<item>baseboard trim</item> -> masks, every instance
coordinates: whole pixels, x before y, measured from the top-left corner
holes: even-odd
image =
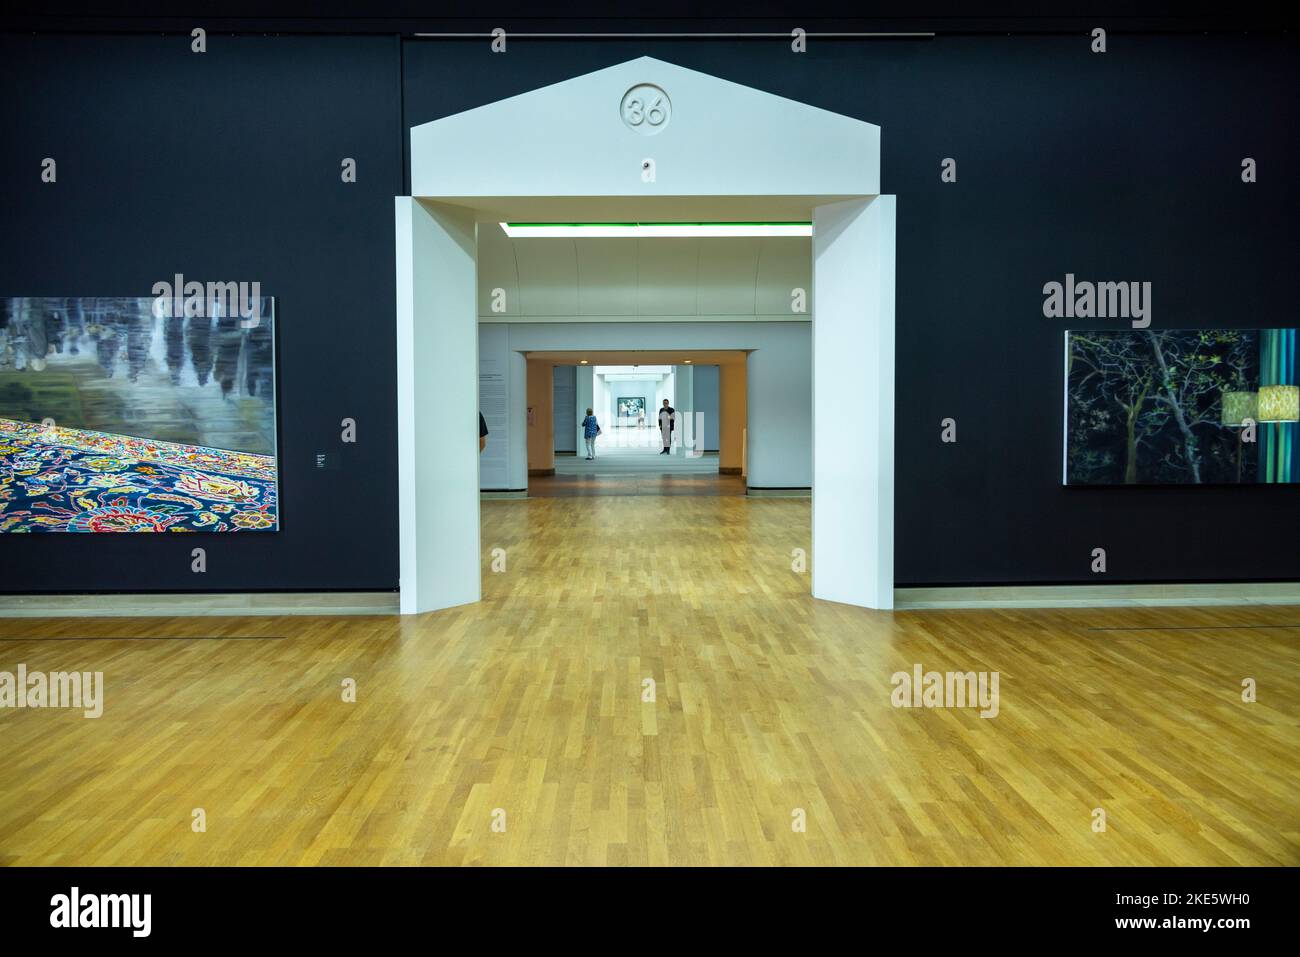
[[[531,477],[541,477],[552,476],[556,474],[555,468],[543,469],[535,469],[529,468],[527,474]]]
[[[1219,605],[1300,605],[1300,583],[1249,583],[1086,585],[927,587],[896,588],[894,592],[895,610],[975,608],[1132,607]]]
[[[397,592],[297,592],[293,593],[208,593],[77,595],[0,595],[0,618],[137,617],[175,616],[184,617],[306,615],[341,616],[399,614]],[[1125,585],[918,587],[894,589],[895,610],[951,609],[1272,605],[1300,605],[1300,583],[1228,583]]]
[[[811,498],[811,488],[762,487],[748,486],[745,493],[751,497],[796,498]]]
[[[139,617],[172,616],[185,617],[305,615],[341,616],[362,615],[394,615],[399,613],[398,592],[295,592],[291,593],[216,593],[73,595],[24,595],[0,596],[0,618]]]
[[[719,474],[726,475],[740,475],[743,470],[739,467],[720,467],[718,468]]]

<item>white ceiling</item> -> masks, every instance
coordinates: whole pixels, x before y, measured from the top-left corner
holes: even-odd
[[[667,379],[670,373],[659,372],[629,373],[598,373],[597,375],[610,382],[643,381],[650,381],[657,382]]]
[[[619,375],[645,375],[649,374],[658,375],[665,375],[673,372],[673,366],[644,363],[637,363],[630,365],[625,364],[613,365],[598,364],[592,367],[595,374],[608,376]]]

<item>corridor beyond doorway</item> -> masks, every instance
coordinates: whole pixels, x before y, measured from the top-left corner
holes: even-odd
[[[564,353],[529,351],[524,354],[527,384],[528,497],[583,495],[744,495],[747,392],[746,349],[727,350],[598,350]],[[673,413],[670,453],[665,455],[659,416],[666,403]],[[590,457],[583,425],[589,408],[601,430],[594,440],[594,457]]]

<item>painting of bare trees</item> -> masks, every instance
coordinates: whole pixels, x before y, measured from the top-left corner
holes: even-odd
[[[1066,429],[1065,484],[1092,485],[1253,484],[1260,480],[1255,430],[1268,427],[1235,420],[1224,408],[1225,395],[1248,394],[1260,387],[1261,330],[1165,330],[1070,331],[1066,335]]]

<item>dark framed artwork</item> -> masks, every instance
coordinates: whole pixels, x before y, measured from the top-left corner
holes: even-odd
[[[1068,485],[1290,484],[1300,480],[1300,447],[1296,446],[1300,415],[1300,387],[1296,377],[1296,329],[1128,330],[1068,331],[1065,335],[1065,426],[1063,482]]]
[[[261,297],[229,309],[219,300],[189,302],[177,311],[158,298],[0,298],[0,532],[272,532],[279,529],[274,299]]]
[[[646,400],[644,396],[637,396],[633,397],[618,397],[616,401],[617,420],[636,419],[644,418],[646,407]]]

